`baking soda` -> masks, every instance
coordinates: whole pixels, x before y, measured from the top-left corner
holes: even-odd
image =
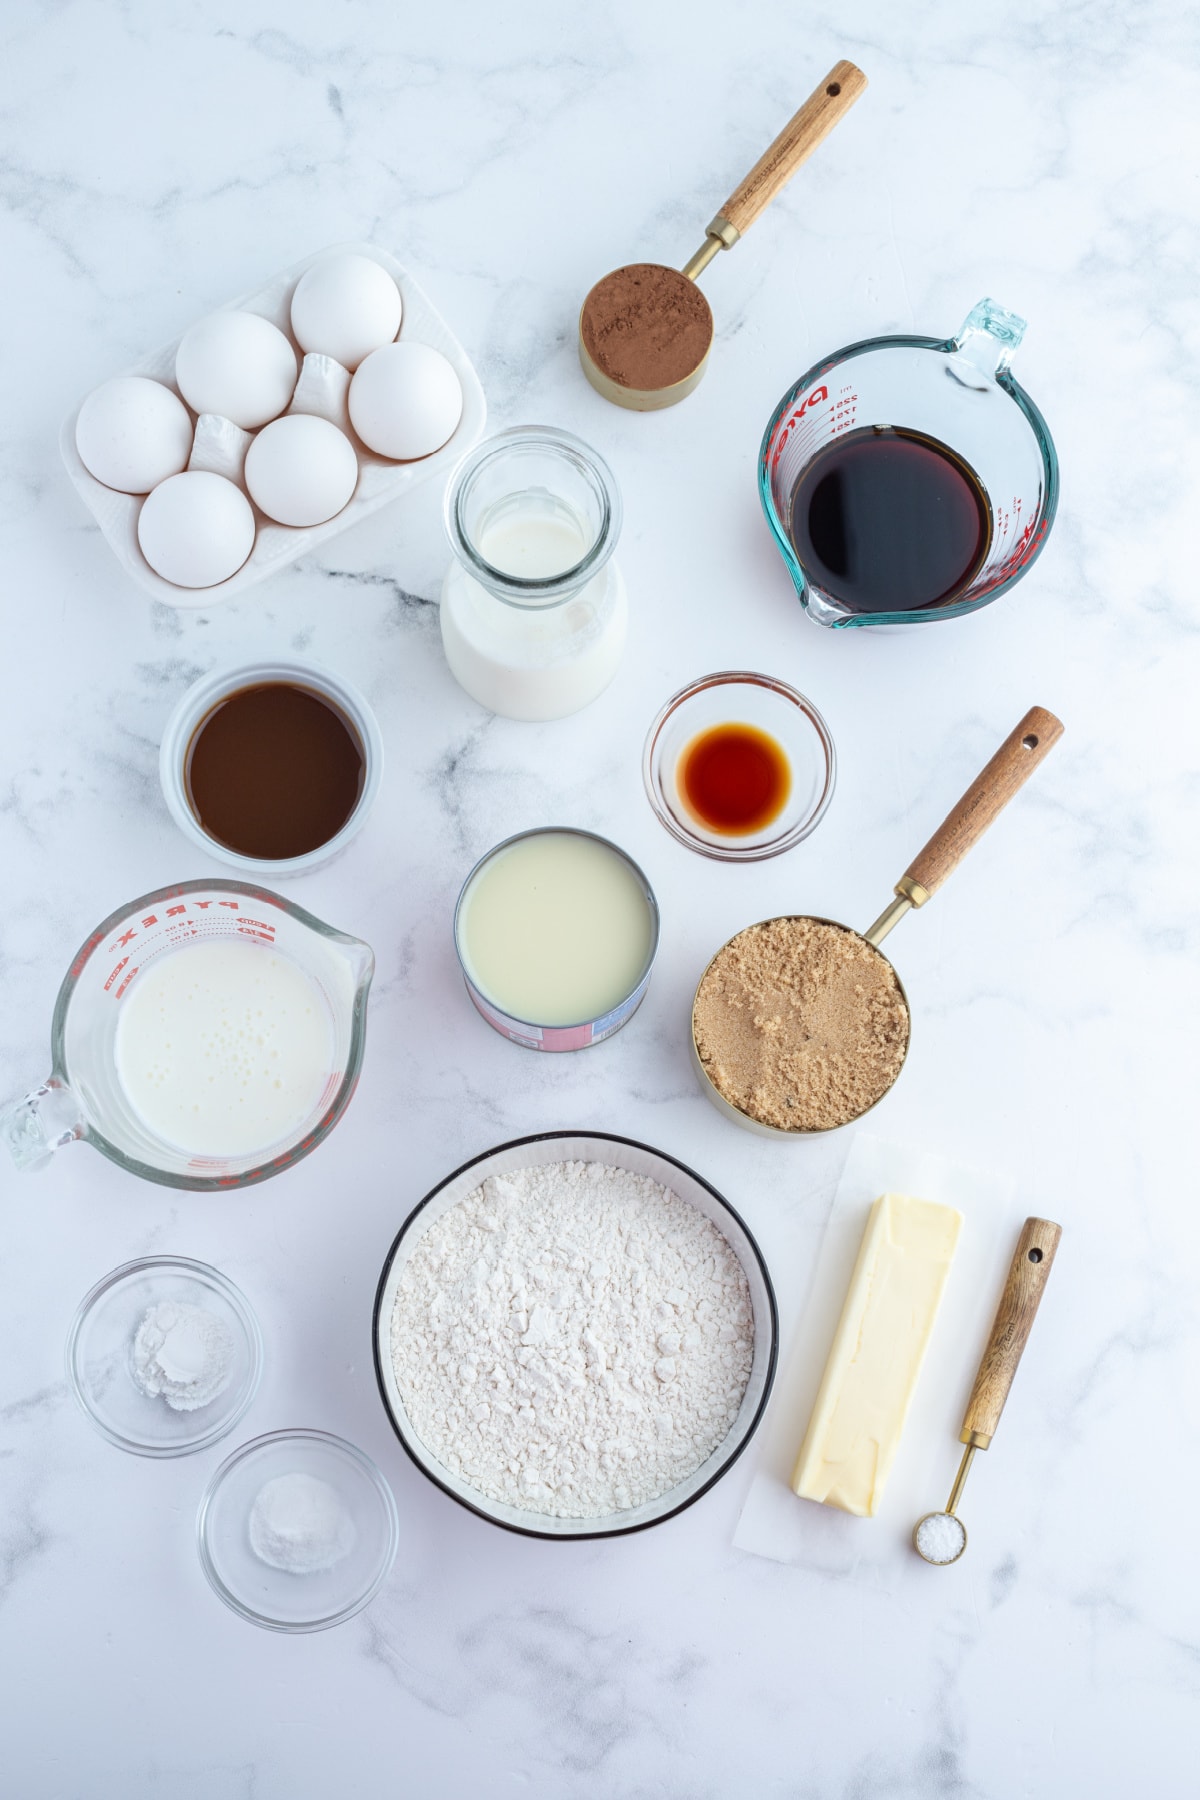
[[[326,1482],[299,1470],[276,1477],[264,1484],[252,1506],[247,1530],[252,1549],[262,1562],[289,1573],[310,1574],[329,1569],[349,1555],[357,1536],[354,1522],[335,1489]]]

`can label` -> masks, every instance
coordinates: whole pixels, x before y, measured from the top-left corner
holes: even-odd
[[[511,1018],[487,1001],[465,975],[464,980],[469,995],[476,1009],[489,1025],[511,1041],[524,1047],[547,1052],[568,1052],[588,1047],[612,1035],[623,1026],[637,1009],[645,995],[650,977],[649,971],[630,995],[616,1007],[593,1022],[571,1026],[539,1026]]]

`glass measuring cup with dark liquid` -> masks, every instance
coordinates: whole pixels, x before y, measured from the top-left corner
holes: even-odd
[[[804,607],[818,622],[836,627],[922,622],[960,616],[988,603],[1018,580],[1040,552],[1055,515],[1058,490],[1058,462],[1045,421],[1007,369],[1025,330],[1024,321],[986,299],[973,309],[959,334],[950,340],[910,337],[877,338],[854,344],[817,364],[784,397],[767,428],[760,455],[759,482],[763,508]]]

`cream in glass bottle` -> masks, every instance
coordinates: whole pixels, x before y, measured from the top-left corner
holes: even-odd
[[[441,631],[447,662],[462,687],[489,711],[517,720],[542,721],[568,716],[586,706],[609,685],[618,667],[626,637],[627,599],[623,581],[612,557],[621,526],[621,499],[610,469],[598,454],[572,435],[545,426],[511,428],[482,444],[460,466],[446,496],[446,526],[455,555],[441,594]]]

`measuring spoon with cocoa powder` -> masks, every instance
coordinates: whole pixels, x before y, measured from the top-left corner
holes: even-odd
[[[1033,707],[1021,720],[896,884],[892,901],[865,932],[813,915],[789,915],[752,925],[730,939],[710,962],[698,986],[692,1010],[691,1043],[694,1066],[705,1093],[728,1118],[753,1132],[770,1137],[799,1137],[849,1124],[879,1103],[897,1079],[909,1052],[911,1011],[902,982],[878,945],[908,911],[924,905],[1017,793],[1064,732],[1060,719],[1042,707]]]
[[[593,286],[583,303],[579,323],[580,358],[586,378],[607,399],[632,410],[656,410],[677,403],[696,387],[704,371],[715,330],[711,309],[695,280],[718,252],[732,247],[856,101],[868,83],[854,63],[839,61],[785,127],[708,225],[704,244],[680,270],[659,264],[635,263],[614,270]]]

